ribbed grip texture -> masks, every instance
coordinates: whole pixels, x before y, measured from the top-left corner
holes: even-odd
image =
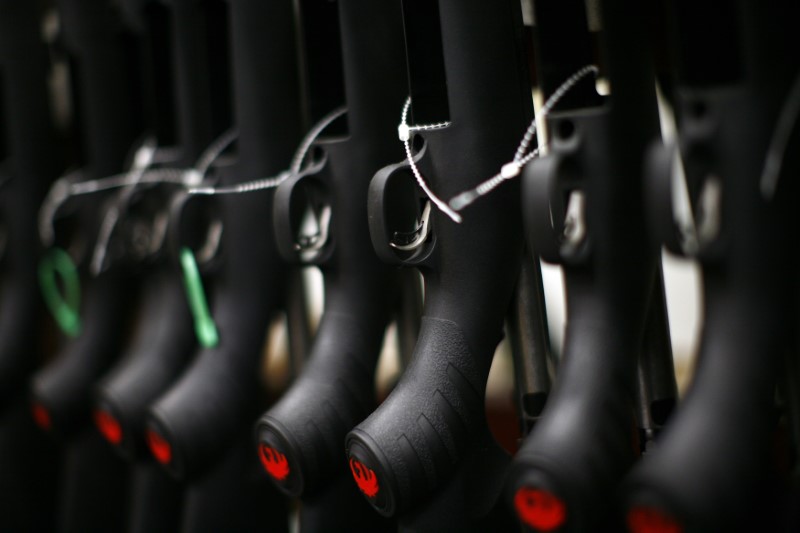
[[[417,349],[414,359],[390,397],[380,408],[348,435],[346,445],[348,454],[375,471],[379,488],[372,504],[387,516],[406,508],[424,496],[423,488],[429,492],[444,481],[464,455],[465,450],[485,425],[483,402],[486,377],[476,367],[470,348],[458,325],[448,320],[423,317]]]
[[[366,417],[374,405],[374,373],[385,321],[376,315],[360,317],[341,313],[326,312],[316,339],[314,353],[303,373],[287,394],[260,420],[257,431],[260,442],[287,455],[290,469],[299,468],[300,472],[296,476],[291,470],[284,482],[277,484],[288,493],[294,495],[311,492],[334,473],[342,470],[342,443],[348,431]]]

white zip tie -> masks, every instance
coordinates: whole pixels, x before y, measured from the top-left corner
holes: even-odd
[[[304,137],[295,153],[288,171],[283,171],[275,176],[256,180],[226,187],[195,187],[189,189],[188,194],[209,195],[240,194],[275,188],[291,176],[299,174],[303,169],[303,164],[311,148],[321,134],[328,126],[347,112],[346,107],[340,107],[325,116],[311,128]],[[312,164],[309,168],[315,168]]]
[[[176,169],[166,169],[170,182],[185,186],[196,186],[202,182],[211,166],[238,137],[238,129],[232,128],[222,134],[216,139],[201,153],[193,167],[184,170]],[[101,272],[107,253],[112,232],[120,217],[119,203],[115,202],[107,210],[100,227],[90,267],[95,276]],[[145,172],[145,168],[133,170],[130,174],[131,179],[129,183],[130,187],[127,194],[132,194],[134,187],[142,183]],[[151,155],[147,160],[147,165],[151,164],[155,150],[154,148]],[[151,183],[165,183],[166,181],[151,180]]]
[[[52,184],[39,210],[38,223],[38,227],[40,239],[47,248],[54,243],[55,237],[55,231],[53,227],[53,219],[58,208],[66,199],[70,197],[69,190],[72,181],[79,179],[80,171],[74,171],[61,177]]]
[[[500,172],[472,189],[460,193],[449,201],[449,206],[455,211],[461,211],[479,198],[494,190],[504,182],[517,177],[528,163],[539,156],[538,148],[526,154],[529,147],[537,131],[536,119],[534,118],[526,131],[519,145],[512,161],[502,166]],[[569,91],[583,78],[590,73],[598,74],[598,68],[593,65],[587,65],[578,70],[563,83],[557,89],[548,99],[543,106],[539,114],[541,118],[546,117],[552,109],[563,97]]]
[[[55,214],[64,201],[73,196],[93,193],[114,188],[130,186],[140,181],[147,173],[147,168],[151,165],[156,153],[156,140],[152,137],[146,137],[137,149],[134,155],[130,171],[104,178],[88,180],[81,182],[77,181],[82,173],[78,170],[70,173],[57,180],[51,187],[41,206],[39,214],[39,231],[42,242],[48,246],[52,245],[55,238],[52,222]]]
[[[288,171],[284,171],[275,176],[227,187],[196,187],[188,189],[188,194],[193,195],[215,195],[240,194],[252,192],[276,187],[291,175]]]
[[[445,214],[457,223],[461,223],[462,219],[460,215],[453,210],[429,188],[416,163],[413,157],[410,143],[411,133],[419,131],[428,131],[445,128],[451,124],[450,121],[424,125],[408,125],[407,118],[411,102],[410,95],[406,100],[402,111],[401,122],[398,128],[398,137],[403,142],[408,163],[419,185],[431,201]]]
[[[147,137],[136,151],[134,155],[130,170],[126,172],[102,178],[83,181],[68,184],[66,191],[67,197],[88,194],[114,188],[130,186],[136,184],[144,175],[154,159],[156,151],[156,140],[152,137]]]
[[[292,161],[289,171],[293,174],[299,173],[303,163],[308,153],[312,146],[325,129],[337,119],[347,113],[347,108],[343,106],[335,109],[321,119],[312,128],[303,139]]]
[[[209,145],[199,156],[193,168],[204,177],[210,167],[221,155],[238,137],[238,130],[234,127],[222,134]]]
[[[61,178],[54,183],[40,209],[39,224],[40,238],[45,245],[51,245],[55,238],[52,222],[59,207],[70,197],[91,194],[117,188],[132,188],[141,184],[173,183],[177,185],[190,186],[200,184],[211,165],[237,137],[239,133],[234,129],[226,131],[203,151],[194,167],[188,169],[168,168],[149,169],[155,160],[157,152],[156,140],[152,137],[147,137],[136,151],[129,171],[101,178],[82,181],[77,181],[81,171],[73,172]],[[101,224],[93,267],[97,267],[105,255],[106,241],[119,217],[118,209],[113,205],[107,212]]]
[[[79,182],[67,185],[68,196],[77,196],[90,194],[116,188],[128,187],[140,184],[173,183],[180,185],[186,182],[185,171],[173,168],[158,168],[144,171],[141,175],[141,178],[135,182],[131,183],[129,179],[131,172],[123,173],[96,180],[90,180],[83,182]]]

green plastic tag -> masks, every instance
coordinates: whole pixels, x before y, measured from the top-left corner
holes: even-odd
[[[194,318],[196,336],[202,347],[211,348],[217,346],[219,342],[219,337],[217,329],[209,310],[202,282],[194,255],[189,248],[183,247],[180,251],[180,259],[184,277],[184,283],[190,308]]]
[[[62,331],[69,337],[77,337],[81,330],[81,322],[79,314],[80,302],[80,282],[77,269],[72,259],[66,251],[58,247],[50,249],[40,262],[38,270],[40,286],[44,300],[51,314]],[[61,278],[63,289],[63,295],[59,288],[57,277]]]

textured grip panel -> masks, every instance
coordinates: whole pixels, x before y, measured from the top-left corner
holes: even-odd
[[[119,431],[103,431],[109,426],[100,420],[97,424],[108,440],[117,446],[118,451],[128,458],[137,457],[146,451],[143,435],[144,420],[148,405],[166,390],[186,364],[195,346],[194,332],[181,280],[163,269],[149,273],[154,279],[145,290],[140,317],[140,323],[134,340],[122,359],[103,379],[95,392],[95,417],[110,417],[105,419],[117,424]]]
[[[146,420],[150,447],[157,459],[177,478],[189,478],[209,469],[232,442],[232,438],[258,407],[258,371],[261,354],[253,343],[251,334],[248,345],[226,342],[224,338],[219,348],[202,350],[180,379],[149,408]]]
[[[770,431],[774,423],[774,386],[778,360],[786,330],[781,316],[761,302],[745,299],[738,301],[715,294],[707,294],[709,308],[699,362],[690,391],[664,431],[655,452],[639,464],[626,481],[627,504],[631,507],[653,508],[679,519],[686,531],[728,530],[741,527],[737,522],[762,504],[758,499],[766,495],[766,475],[770,446]],[[755,522],[769,530],[763,516]]]
[[[279,402],[261,420],[258,425],[259,453],[267,471],[282,490],[293,496],[314,491],[335,472],[340,470],[343,439],[348,432],[369,413],[374,404],[374,373],[385,323],[381,316],[358,317],[353,315],[328,311],[325,315],[315,343],[315,350],[307,367],[299,379]],[[270,467],[273,462],[284,466]]]
[[[88,413],[92,398],[93,387],[97,379],[104,374],[116,359],[120,351],[128,315],[127,306],[130,301],[130,290],[124,286],[125,279],[112,273],[108,273],[90,281],[85,288],[81,312],[85,327],[80,336],[67,342],[60,351],[57,359],[34,375],[31,388],[35,412],[46,413],[45,417],[37,417],[40,426],[64,434],[70,433],[88,421]]]
[[[220,269],[214,280],[212,311],[219,333],[219,347],[201,350],[177,382],[151,406],[148,419],[150,448],[158,460],[180,478],[209,472],[225,455],[243,427],[248,431],[261,405],[262,385],[259,379],[265,333],[272,314],[284,296],[281,285],[286,270],[279,260],[269,228],[272,216],[273,192],[264,191],[220,199],[221,218],[225,229]],[[204,146],[214,118],[206,98],[213,91],[215,72],[225,72],[223,59],[214,53],[208,66],[195,45],[195,36],[211,41],[221,28],[207,28],[205,22],[226,23],[217,19],[217,9],[230,9],[234,89],[236,96],[236,124],[240,131],[236,165],[217,168],[222,186],[230,186],[257,176],[272,176],[287,166],[299,137],[299,99],[295,61],[293,13],[289,1],[263,2],[240,0],[214,6],[188,0],[172,1],[176,32],[176,68],[182,120],[180,136],[185,153],[193,153],[196,147]],[[210,68],[193,69],[191,65],[204,65]],[[225,103],[212,98],[213,105]],[[288,124],[286,130],[274,124]]]
[[[613,486],[633,462],[635,455],[633,425],[631,360],[635,358],[635,346],[623,338],[607,334],[614,322],[609,323],[571,322],[568,327],[565,352],[556,387],[532,435],[523,445],[514,460],[510,486],[514,499],[520,491],[540,490],[550,494],[566,503],[566,520],[570,530],[579,531],[590,525],[581,522],[582,518],[602,515],[598,500],[589,488]],[[525,514],[517,503],[518,514]]]
[[[703,333],[691,388],[670,420],[655,448],[630,474],[626,489],[628,525],[647,524],[648,514],[683,531],[784,531],[778,524],[776,492],[784,490],[781,468],[769,461],[779,455],[775,393],[783,360],[789,351],[796,358],[798,273],[797,255],[798,139],[796,127],[785,148],[777,191],[768,200],[764,193],[764,159],[771,159],[774,133],[785,116],[785,107],[800,71],[798,55],[780,53],[797,35],[791,20],[797,17],[797,4],[739,2],[720,10],[714,2],[694,2],[676,7],[674,38],[677,65],[691,57],[698,72],[717,65],[719,57],[697,41],[684,48],[682,40],[690,28],[697,27],[698,10],[718,19],[742,21],[724,45],[727,50],[740,47],[737,63],[739,77],[702,88],[684,77],[675,80],[672,90],[680,114],[679,139],[687,190],[702,202],[710,184],[722,191],[716,231],[702,233],[694,251],[703,268]],[[690,111],[695,109],[705,110],[699,117]],[[717,183],[709,179],[710,168]],[[700,220],[709,213],[700,210]]]
[[[359,486],[376,509],[387,516],[406,508],[425,495],[417,489],[425,486],[429,493],[449,476],[480,428],[485,427],[484,398],[486,375],[481,375],[471,350],[459,326],[451,321],[423,316],[417,350],[413,360],[394,392],[380,408],[347,436],[346,447],[353,473]]]

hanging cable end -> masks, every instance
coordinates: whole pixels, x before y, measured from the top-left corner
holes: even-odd
[[[445,205],[440,207],[442,207],[442,211],[454,222],[458,224],[462,224],[462,217],[456,212],[447,206]]]

